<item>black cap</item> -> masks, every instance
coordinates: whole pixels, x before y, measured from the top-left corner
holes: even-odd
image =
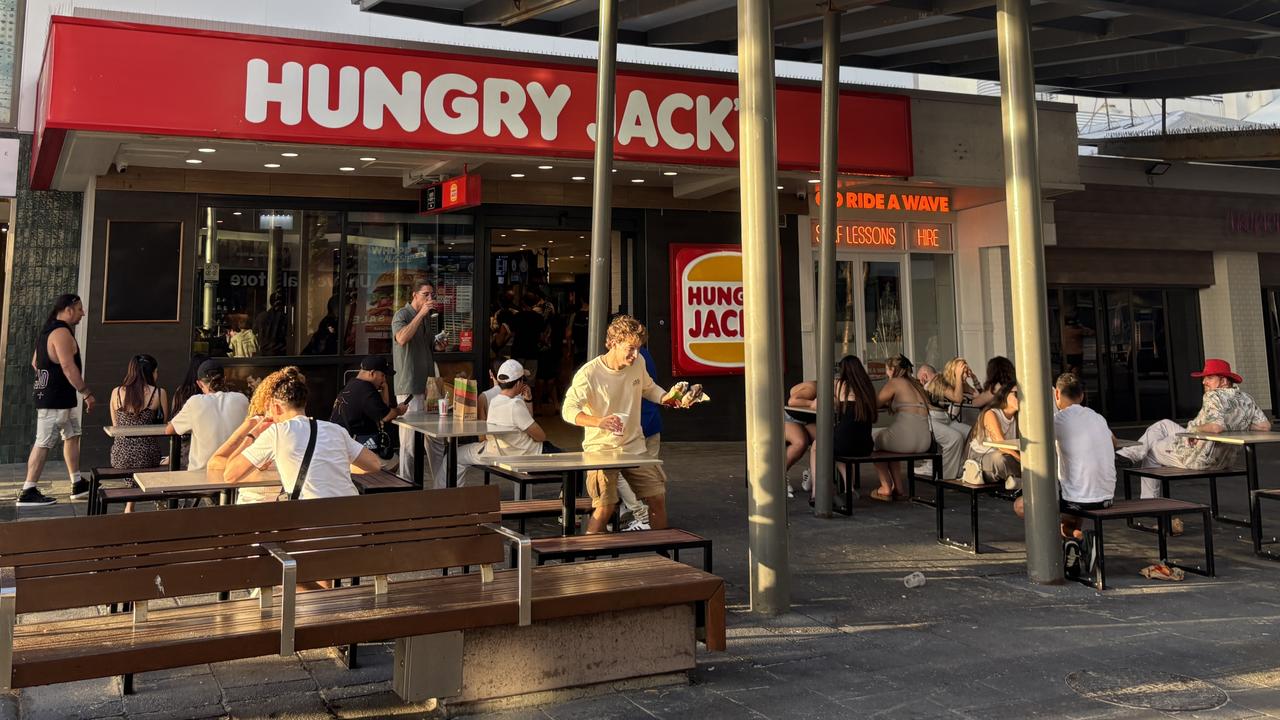
[[[201,363],[197,371],[197,379],[207,381],[223,378],[224,372],[221,363],[213,359],[208,359]]]
[[[390,363],[382,356],[372,355],[364,358],[361,362],[360,369],[366,371],[381,372],[388,376],[394,375],[394,371]]]

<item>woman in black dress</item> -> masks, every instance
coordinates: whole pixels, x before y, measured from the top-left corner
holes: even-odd
[[[872,454],[873,446],[871,430],[878,416],[875,390],[863,364],[856,356],[846,355],[838,364],[834,386],[836,418],[833,435],[834,453],[821,453],[815,444],[810,453],[811,477],[816,477],[815,461],[819,454],[828,459],[838,456],[864,456]],[[811,501],[816,491],[811,483]]]

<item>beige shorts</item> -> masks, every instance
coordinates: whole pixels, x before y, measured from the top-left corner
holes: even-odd
[[[592,471],[588,473],[586,481],[587,490],[592,502],[593,508],[615,505],[619,502],[617,484],[619,473],[623,476],[638,498],[643,499],[665,495],[665,476],[659,466],[647,466],[622,470]]]
[[[660,459],[661,434],[657,433],[645,438],[646,448],[646,453],[652,457]],[[662,466],[657,466],[654,468],[662,477],[664,483],[668,480]]]
[[[65,441],[82,435],[80,416],[75,407],[68,409],[37,409],[37,424],[35,446],[50,449],[57,446],[60,441]]]

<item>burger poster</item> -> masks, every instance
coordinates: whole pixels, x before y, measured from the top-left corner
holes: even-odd
[[[673,376],[742,374],[744,365],[743,316],[743,278],[741,249],[738,245],[672,244],[670,248],[671,257],[673,298]]]

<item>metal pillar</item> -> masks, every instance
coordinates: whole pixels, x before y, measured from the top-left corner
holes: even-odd
[[[790,603],[782,407],[783,398],[779,272],[780,252],[777,237],[776,144],[774,66],[771,0],[738,0],[739,147],[745,330],[745,382],[749,533],[750,596],[753,612],[776,615],[788,611]]]
[[[1047,327],[1046,289],[1037,144],[1038,139],[1028,0],[997,0],[997,17],[1007,214],[1010,240],[1015,330],[1014,341],[1018,369],[1021,406],[1019,416],[1028,576],[1034,583],[1061,584],[1064,576],[1059,524],[1059,506],[1052,424],[1053,413]]]
[[[593,180],[591,255],[591,266],[589,296],[589,313],[588,358],[594,358],[604,351],[604,338],[611,307],[610,288],[612,269],[611,216],[614,130],[617,30],[617,0],[599,0],[598,40],[596,129]]]
[[[817,436],[814,450],[823,458],[831,457],[834,439],[834,401],[831,382],[834,376],[835,314],[835,272],[836,204],[833,199],[837,190],[839,102],[840,12],[829,6],[823,20],[821,158],[820,179],[820,237],[818,281],[816,350],[817,354]],[[817,517],[830,518],[832,514],[832,496],[835,471],[833,462],[815,462],[816,474],[813,480],[816,495],[814,513]]]

